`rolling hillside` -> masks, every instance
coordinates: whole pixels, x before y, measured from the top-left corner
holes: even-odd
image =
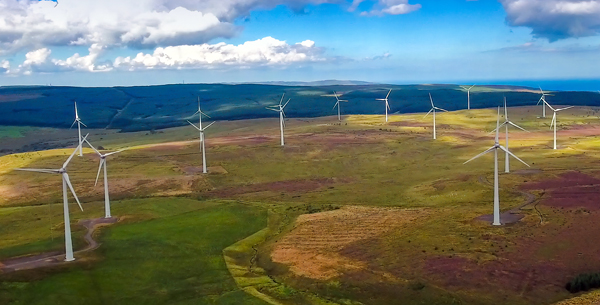
[[[185,125],[197,108],[197,97],[201,98],[203,110],[215,120],[233,120],[272,117],[273,113],[264,107],[278,103],[282,93],[292,100],[286,110],[287,117],[313,117],[333,115],[335,99],[332,93],[337,90],[348,103],[342,103],[342,114],[379,114],[383,112],[383,103],[374,99],[385,97],[389,88],[394,89],[390,96],[391,113],[408,113],[429,111],[430,106],[428,93],[432,94],[436,106],[449,110],[458,110],[466,107],[466,91],[457,85],[382,85],[376,84],[309,86],[304,85],[286,86],[259,84],[179,84],[171,85],[132,87],[107,87],[89,88],[44,86],[0,87],[0,126],[30,126],[68,128],[74,119],[73,102],[77,102],[82,120],[91,128],[117,129],[124,132],[165,128]],[[500,105],[504,95],[509,100],[509,106],[535,105],[541,95],[531,88],[502,86],[474,87],[471,93],[472,108],[484,108]],[[553,92],[546,99],[552,104],[586,105],[591,106],[600,105],[600,94],[593,92]]]

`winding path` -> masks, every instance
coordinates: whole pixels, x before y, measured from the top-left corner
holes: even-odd
[[[0,262],[0,269],[1,273],[7,273],[15,271],[32,269],[63,264],[65,255],[57,251],[35,255],[12,258]],[[83,220],[81,220],[77,223],[88,229],[84,237],[88,245],[83,249],[74,252],[75,254],[79,254],[91,251],[97,249],[100,245],[97,241],[93,239],[93,235],[99,227],[106,226],[117,222],[118,218],[112,217],[114,218],[102,218]]]

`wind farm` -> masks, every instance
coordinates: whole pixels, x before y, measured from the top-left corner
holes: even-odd
[[[0,305],[161,304],[272,305],[600,305],[600,200],[600,70],[598,66],[600,0],[517,0],[483,1],[381,0],[182,1],[178,0],[99,1],[53,0],[36,1],[0,0]]]

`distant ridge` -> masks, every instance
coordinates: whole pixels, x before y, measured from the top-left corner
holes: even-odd
[[[344,80],[322,80],[320,81],[305,81],[307,82],[299,81],[281,81],[259,82],[252,82],[240,83],[243,84],[259,84],[268,85],[289,86],[339,86],[344,85],[342,86],[361,85],[374,85],[379,83],[368,82],[364,81]]]

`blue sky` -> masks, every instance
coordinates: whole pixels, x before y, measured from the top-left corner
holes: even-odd
[[[49,1],[0,0],[0,38],[0,85],[35,84],[90,86],[141,85],[188,82],[307,81],[329,79],[342,79],[402,83],[481,83],[499,80],[578,79],[600,79],[600,2],[595,0],[511,0],[489,1],[375,0],[145,0],[125,3],[119,0],[61,0],[59,4]]]

